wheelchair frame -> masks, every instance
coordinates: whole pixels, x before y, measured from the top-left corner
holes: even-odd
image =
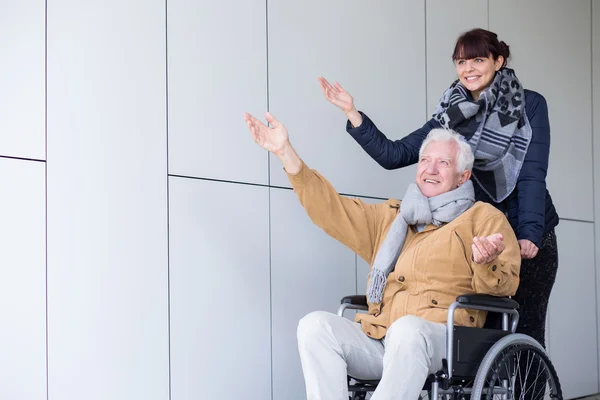
[[[471,400],[479,400],[485,388],[487,373],[498,356],[506,349],[512,346],[530,346],[540,353],[540,357],[547,366],[552,378],[551,389],[558,393],[554,398],[562,399],[562,394],[556,373],[547,356],[545,349],[534,339],[526,335],[516,333],[519,319],[518,303],[510,298],[501,298],[489,295],[472,294],[459,296],[449,307],[446,328],[446,357],[443,361],[443,369],[434,374],[428,379],[431,383],[430,394],[431,400],[437,400],[440,395],[450,395],[454,397],[467,395],[471,395]],[[457,309],[470,309],[502,314],[502,329],[475,328],[454,326],[454,314]],[[342,316],[346,310],[368,310],[366,296],[344,296],[338,309],[337,315]],[[349,391],[355,393],[364,393],[375,390],[378,381],[363,381],[356,379],[358,385],[349,385]],[[461,339],[468,343],[479,340],[482,342],[475,351],[461,351],[460,346]],[[500,394],[504,400],[509,392],[506,378],[502,386],[492,388],[493,394]],[[450,385],[453,378],[457,380],[473,380],[473,387]]]

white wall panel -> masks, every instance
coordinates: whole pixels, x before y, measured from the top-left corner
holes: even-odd
[[[169,173],[173,174],[266,184],[268,180],[268,156],[251,140],[242,113],[246,111],[262,116],[267,109],[267,54],[266,31],[266,2],[262,0],[227,0],[202,2],[181,0],[169,0],[168,5],[169,135]]]
[[[523,2],[519,0],[489,0],[489,27],[511,47],[512,60],[510,64],[525,87],[541,93],[548,102],[552,141],[548,181],[548,187],[561,217],[589,221],[593,221],[593,187],[589,184],[592,180],[591,119],[591,21],[589,0],[564,1],[560,0],[536,0]]]
[[[487,1],[475,0],[427,0],[426,5],[426,17],[427,83],[427,117],[431,116],[443,93],[457,78],[455,66],[452,60],[452,55],[457,38],[462,33],[474,28],[480,28],[487,29],[488,10]]]
[[[3,192],[0,201],[0,323],[0,354],[0,399],[46,400],[46,296],[45,167],[45,163],[0,158],[0,186]]]
[[[45,0],[23,0],[17,1],[1,0],[0,5],[0,49],[2,53],[2,62],[0,62],[0,133],[0,155],[45,160]]]
[[[565,399],[574,398],[596,393],[598,389],[598,341],[597,337],[594,250],[594,227],[592,223],[575,222],[562,220],[556,230],[558,242],[559,262],[558,272],[549,305],[550,347],[553,363],[557,371]]]
[[[370,2],[347,0],[289,2],[282,0],[268,1],[269,35],[269,77],[270,111],[288,128],[292,142],[309,166],[318,169],[331,180],[339,192],[380,197],[399,196],[407,183],[414,179],[414,167],[390,172],[385,170],[369,157],[345,131],[346,120],[343,112],[325,100],[317,80],[321,75],[332,82],[338,80],[354,97],[357,108],[367,113],[390,139],[400,139],[423,125],[426,121],[425,82],[425,25],[424,2],[399,2],[391,0],[381,1],[375,6]],[[271,183],[278,186],[290,186],[276,159],[271,160]]]
[[[178,178],[170,178],[169,231],[172,399],[177,400],[205,398],[231,400],[243,398],[269,399],[271,395],[270,316],[269,204],[269,188],[263,187]]]
[[[48,305],[49,399],[165,400],[169,397],[168,318],[166,103],[165,1],[156,0],[107,1],[93,3],[70,0],[48,0]]]
[[[300,400],[306,398],[303,377],[297,347],[296,334],[297,324],[302,317],[310,312],[320,310],[336,313],[342,297],[354,294],[356,290],[356,281],[355,256],[353,252],[332,238],[311,222],[299,202],[295,193],[290,190],[272,188],[270,194],[271,229],[272,295],[273,380],[273,400]]]

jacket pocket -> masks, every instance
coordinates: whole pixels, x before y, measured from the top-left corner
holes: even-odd
[[[469,255],[470,253],[468,252],[464,242],[458,233],[459,232],[453,231],[454,235],[463,251],[463,254],[467,265],[471,266],[471,261]]]
[[[443,310],[446,314],[450,306],[456,299],[451,296],[440,294],[442,293],[434,293],[430,292],[427,297],[428,299],[429,307],[432,308]],[[457,308],[454,312],[454,325],[465,326],[470,327],[474,327],[476,323],[474,316],[466,309]]]
[[[428,306],[434,308],[448,309],[450,305],[454,302],[455,299],[449,296],[441,294],[442,293],[429,292],[427,296],[428,302]]]

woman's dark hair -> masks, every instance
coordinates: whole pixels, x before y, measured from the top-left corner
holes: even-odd
[[[488,57],[491,55],[495,61],[499,56],[503,56],[504,60],[502,67],[506,66],[510,53],[509,47],[504,41],[499,41],[496,33],[486,30],[480,28],[476,28],[462,34],[457,40],[452,57],[453,61],[460,59],[471,59],[479,57]]]

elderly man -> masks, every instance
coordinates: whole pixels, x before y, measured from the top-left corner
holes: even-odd
[[[479,293],[501,296],[514,295],[519,282],[520,252],[516,236],[504,215],[490,204],[474,201],[473,187],[470,180],[473,156],[470,146],[455,132],[441,129],[432,130],[421,148],[415,183],[410,185],[402,201],[391,200],[375,205],[340,196],[324,177],[306,166],[290,144],[286,128],[267,112],[266,117],[271,129],[247,113],[245,118],[254,139],[260,145],[277,156],[283,165],[293,188],[312,221],[331,236],[351,249],[371,265],[367,295],[369,309],[367,314],[358,314],[354,322],[327,312],[313,312],[303,318],[298,325],[298,345],[309,400],[339,400],[348,398],[347,375],[366,380],[381,380],[373,395],[372,400],[399,399],[417,400],[428,374],[441,370],[445,349],[445,325],[448,307],[460,294]],[[481,327],[485,322],[486,312],[460,309],[455,313],[455,323],[462,326]]]

